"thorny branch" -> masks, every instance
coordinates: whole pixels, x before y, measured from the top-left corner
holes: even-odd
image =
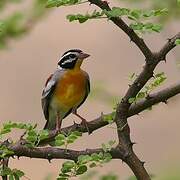
[[[37,158],[46,159],[49,161],[51,161],[53,159],[67,159],[77,161],[78,157],[81,155],[90,155],[94,153],[98,153],[103,152],[103,150],[102,148],[94,149],[88,149],[79,151],[75,150],[58,148],[54,147],[46,147],[30,148],[25,145],[26,144],[25,140],[21,140],[14,144],[10,144],[7,146],[10,151],[11,149],[18,158],[23,156],[33,158]],[[117,159],[121,158],[122,160],[123,158],[123,153],[118,150],[119,149],[113,148],[112,148],[110,152],[112,156],[112,158]]]

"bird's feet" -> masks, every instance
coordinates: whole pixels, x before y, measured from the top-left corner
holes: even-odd
[[[81,120],[83,121],[81,122],[84,126],[85,128],[86,126],[87,131],[90,136],[91,132],[89,128],[88,123],[86,120],[87,119],[82,118]]]
[[[90,133],[91,135],[91,132],[89,128],[88,121],[77,113],[76,109],[73,113],[75,115],[80,118],[82,122],[81,123],[86,129],[89,135]]]
[[[56,124],[56,132],[57,134],[61,133],[61,126],[62,122],[59,117],[58,119],[57,117]]]

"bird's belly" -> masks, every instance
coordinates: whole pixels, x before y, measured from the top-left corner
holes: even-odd
[[[80,73],[76,73],[78,74],[69,74],[62,79],[61,80],[57,85],[57,87],[55,93],[56,101],[58,106],[60,107],[64,106],[63,107],[68,109],[75,108],[81,103],[84,98],[86,91],[86,86],[85,88],[86,81],[85,77]]]

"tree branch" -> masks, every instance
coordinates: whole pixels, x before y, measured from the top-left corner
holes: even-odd
[[[158,53],[158,59],[161,60],[166,60],[166,55],[176,46],[175,41],[178,39],[180,39],[180,32],[178,32],[175,36],[169,39],[168,40],[168,41],[162,48]]]
[[[117,17],[110,18],[110,20],[115,24],[129,36],[130,40],[134,42],[138,47],[141,51],[145,57],[145,58],[149,60],[152,59],[153,59],[153,55],[151,51],[142,38],[141,38],[135,33],[133,29],[128,26],[121,18]],[[95,0],[90,0],[88,1],[92,4],[94,4],[103,10],[105,10],[109,11],[112,9],[109,6],[107,1]]]
[[[55,159],[67,159],[77,161],[79,156],[82,155],[90,155],[94,153],[97,153],[104,152],[102,148],[92,149],[88,149],[80,151],[73,150],[69,149],[65,149],[53,147],[46,147],[28,148],[30,147],[26,146],[26,142],[25,140],[21,140],[14,144],[5,145],[9,148],[8,149],[13,151],[14,153],[13,157],[14,156],[17,156],[18,158],[24,156],[24,157],[37,158],[46,159],[50,161],[50,160]],[[116,148],[112,148],[110,152],[109,152],[112,156],[113,159],[122,159],[124,158],[123,153]],[[11,154],[10,156],[12,156]]]
[[[161,102],[165,102],[170,98],[180,93],[180,82],[178,83],[160,91],[149,95],[147,98],[141,100],[137,103],[136,104],[132,104],[129,109],[128,115],[129,117],[139,113],[148,108],[151,107],[151,106]]]

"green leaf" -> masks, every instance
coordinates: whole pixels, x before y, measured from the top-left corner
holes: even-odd
[[[14,180],[14,175],[10,174],[9,176],[9,180]]]
[[[113,123],[113,121],[115,117],[116,112],[114,110],[111,114],[105,115],[102,116],[103,120],[103,121],[107,121],[109,124]]]
[[[65,140],[65,135],[63,134],[58,134],[55,138],[55,140]]]
[[[78,164],[85,164],[92,160],[91,156],[87,155],[80,155],[78,158]]]
[[[91,156],[92,160],[98,162],[100,159],[98,154],[97,153],[93,153]]]
[[[104,11],[102,11],[100,12],[95,10],[91,13],[86,13],[85,15],[79,14],[73,15],[75,14],[70,14],[65,17],[71,22],[74,21],[79,21],[79,23],[83,23],[90,19],[95,19],[99,18],[104,15]]]
[[[63,163],[63,167],[66,168],[70,169],[74,167],[75,163],[72,161],[67,161]]]
[[[152,10],[148,11],[144,11],[142,15],[143,17],[148,18],[153,16],[154,15],[154,11]]]
[[[37,136],[28,136],[26,139],[27,141],[32,142],[36,142],[37,140]]]
[[[162,9],[154,10],[154,16],[158,16],[162,15],[166,14],[164,15],[168,14],[168,10],[169,9],[166,8]]]
[[[55,7],[64,6],[74,5],[81,2],[80,0],[48,0],[46,4],[46,7],[49,8]]]
[[[99,152],[101,153],[98,153],[99,159],[103,159],[104,155],[103,152]]]
[[[82,132],[77,131],[73,131],[72,134],[78,136],[82,136]]]
[[[0,134],[4,135],[2,134],[6,134],[12,131],[11,130],[11,129],[2,129],[0,133]]]
[[[74,141],[78,138],[76,135],[71,134],[66,138]]]
[[[31,130],[30,131],[29,130],[27,134],[29,135],[27,136],[37,136],[37,132],[35,130]]]
[[[72,14],[66,16],[66,18],[71,22],[77,20],[80,22],[78,23],[83,23],[87,21],[89,18],[86,16],[80,14],[74,15],[70,15]]]
[[[160,32],[162,29],[162,25],[158,24],[154,24],[152,28],[152,30],[156,32]]]
[[[15,174],[13,174],[15,179],[16,180],[20,180],[20,177]]]
[[[87,166],[86,165],[82,165],[76,170],[76,174],[79,175],[80,175],[86,172],[87,170]]]
[[[66,138],[64,134],[59,134],[59,135],[55,137],[55,145],[57,146],[61,146],[65,144]]]
[[[109,11],[105,10],[104,11],[104,12],[107,16],[109,18],[116,17],[120,17],[126,15],[128,15],[130,10],[126,8],[113,7],[112,10]]]
[[[12,174],[11,173],[11,169],[7,167],[2,168],[1,166],[0,171],[0,176],[4,176]]]
[[[104,155],[103,159],[104,157],[103,162],[107,163],[107,162],[111,161],[112,157],[110,153],[104,153]]]
[[[62,173],[66,173],[71,172],[71,169],[74,168],[75,164],[73,161],[67,161],[63,163],[61,170]]]
[[[180,39],[176,39],[175,44],[176,45],[180,45]]]
[[[22,177],[26,174],[22,171],[17,169],[13,169],[13,174],[15,174],[19,177]]]
[[[143,30],[144,24],[140,22],[138,22],[130,24],[130,27],[134,30],[138,30],[139,31]]]
[[[39,134],[39,139],[42,140],[48,138],[49,134],[49,131],[47,130],[41,130]]]
[[[56,7],[57,5],[57,0],[48,0],[46,4],[46,7],[49,8]]]
[[[55,142],[55,146],[61,146],[65,144],[65,141],[63,140],[56,140]]]
[[[10,151],[6,146],[1,146],[0,149],[2,153],[1,153],[0,157],[3,158],[5,157],[14,155],[14,153],[11,149]]]
[[[132,17],[134,17],[132,18],[138,20],[142,15],[142,11],[138,9],[134,9],[136,10],[131,10],[129,16]]]

